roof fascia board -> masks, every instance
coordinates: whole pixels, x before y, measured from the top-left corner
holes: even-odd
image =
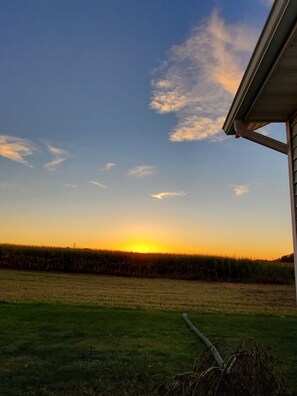
[[[274,73],[282,56],[286,49],[288,44],[290,43],[292,38],[296,35],[297,27],[297,21],[296,21],[289,35],[286,40],[285,44],[282,47],[282,48],[269,72],[266,76],[262,83],[260,88],[258,91],[256,96],[249,107],[245,115],[246,118],[249,119],[249,115],[262,92],[262,88],[265,87],[266,84]]]

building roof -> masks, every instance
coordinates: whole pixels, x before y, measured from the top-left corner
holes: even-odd
[[[272,122],[286,122],[297,110],[297,0],[276,0],[269,15],[237,92],[223,126],[223,130],[229,135],[235,134],[234,126],[234,122],[237,118],[243,121],[247,129],[254,130]]]

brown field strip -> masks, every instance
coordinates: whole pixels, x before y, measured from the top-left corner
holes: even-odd
[[[297,315],[294,285],[271,285],[188,281],[165,279],[130,278],[83,274],[73,274],[42,272],[24,271],[0,269],[0,300],[11,302],[40,302],[72,304],[88,304],[106,306],[134,308],[138,307],[155,309],[176,310],[194,310],[202,312],[249,313],[261,313],[281,315]]]

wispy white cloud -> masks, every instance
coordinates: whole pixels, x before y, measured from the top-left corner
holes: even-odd
[[[141,177],[150,175],[156,172],[156,168],[154,166],[144,165],[140,165],[142,166],[138,166],[129,170],[128,173],[129,176]]]
[[[168,198],[173,197],[177,197],[184,196],[187,194],[183,191],[179,191],[181,192],[162,192],[155,194],[151,194],[150,196],[156,199],[162,200]]]
[[[105,188],[103,189],[107,188],[107,186],[97,181],[90,180],[89,182],[92,184],[98,186],[96,187]]]
[[[152,82],[153,94],[150,105],[151,108],[162,114],[172,112],[176,113],[178,120],[177,127],[170,133],[170,140],[177,142],[188,140],[200,140],[204,139],[221,140],[223,136],[221,128],[229,106],[236,91],[245,67],[256,40],[255,30],[242,24],[234,25],[226,24],[215,10],[201,25],[192,30],[191,36],[184,43],[172,47],[166,60],[156,72],[158,76]]]
[[[27,192],[25,188],[22,184],[17,184],[9,182],[0,182],[0,189],[9,190],[13,190],[23,192]]]
[[[249,193],[249,190],[247,186],[245,185],[233,185],[233,189],[234,193],[237,197],[239,197],[247,193]]]
[[[69,152],[67,150],[47,144],[47,148],[50,153],[54,156],[54,159],[51,161],[45,164],[44,165],[45,168],[50,171],[53,171],[57,169],[57,166],[66,160],[71,156]]]
[[[69,183],[65,184],[66,187],[73,188],[78,188],[78,185],[74,184],[67,184]]]
[[[100,170],[99,168],[100,172],[102,170],[106,170],[108,171],[117,166],[117,164],[112,162],[108,162],[110,163],[106,163]]]
[[[0,155],[9,159],[27,166],[32,167],[25,158],[25,157],[33,154],[37,149],[34,143],[29,140],[7,135],[0,135]]]

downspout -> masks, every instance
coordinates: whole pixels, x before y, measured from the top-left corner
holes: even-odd
[[[288,154],[288,145],[284,143],[269,137],[265,136],[254,131],[248,130],[245,126],[242,120],[238,119],[234,121],[234,128],[236,132],[236,137],[242,137],[246,139],[257,143],[277,151],[284,154]]]
[[[225,363],[215,346],[194,326],[188,318],[186,313],[183,313],[182,316],[184,320],[190,328],[204,343],[209,349],[212,354],[218,365],[221,369],[225,368]]]
[[[288,146],[289,148],[288,155],[289,171],[290,187],[291,207],[292,227],[293,235],[294,257],[294,262],[295,282],[297,285],[297,220],[296,199],[294,178],[294,165],[292,141],[292,129],[289,121],[287,121],[286,126]],[[295,286],[296,300],[297,303],[297,286]]]

